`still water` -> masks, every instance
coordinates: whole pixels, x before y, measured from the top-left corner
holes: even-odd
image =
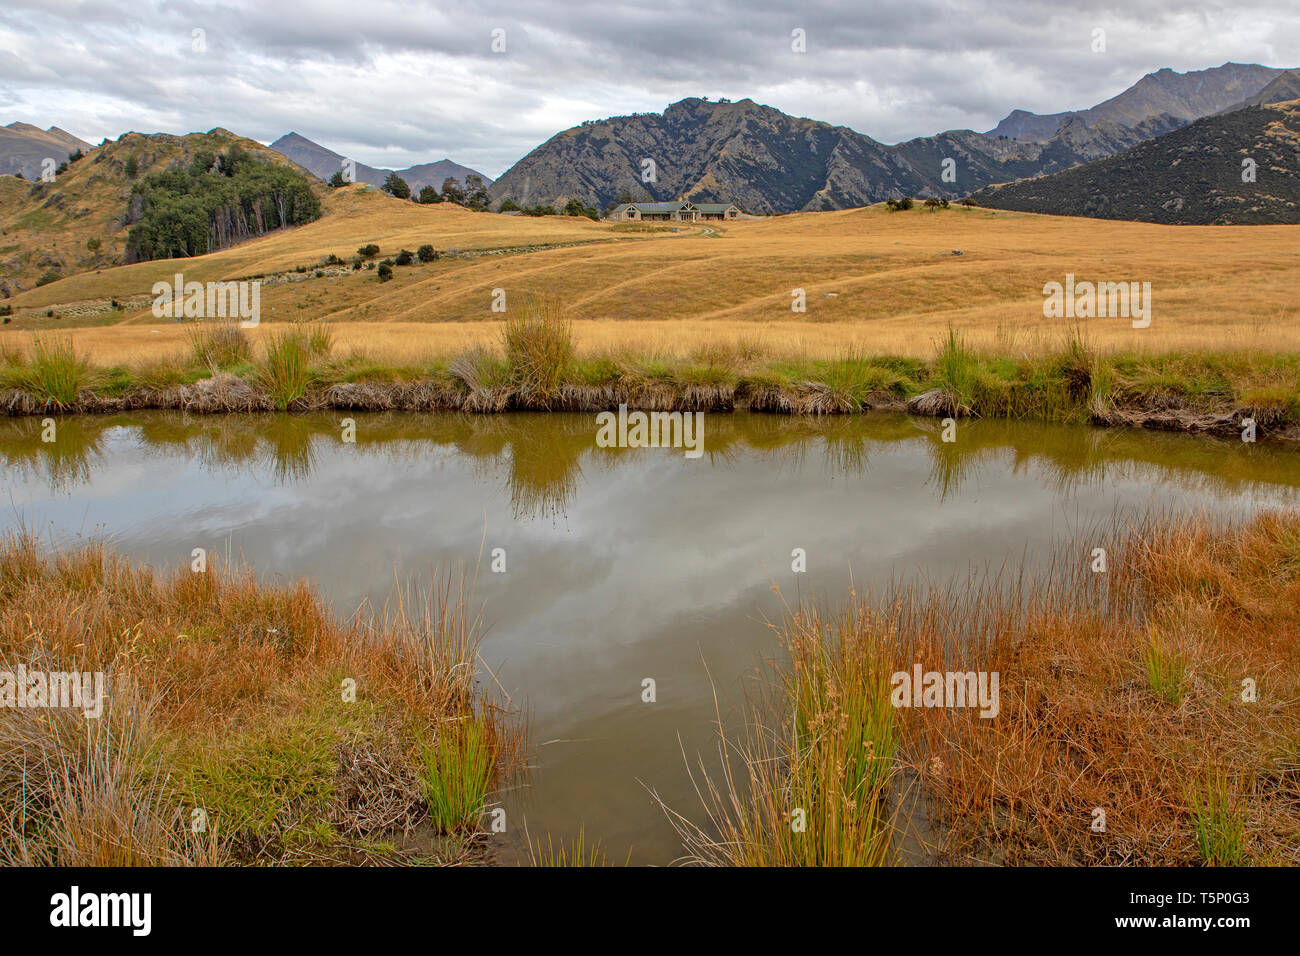
[[[310,578],[341,615],[367,599],[380,607],[397,582],[427,582],[434,570],[479,563],[477,590],[487,628],[480,652],[504,688],[530,717],[534,765],[503,798],[511,828],[500,846],[506,862],[522,853],[524,821],[531,836],[568,840],[582,827],[616,862],[667,863],[680,854],[680,842],[649,791],[692,818],[703,816],[686,772],[687,761],[716,764],[715,690],[724,713],[739,711],[758,664],[778,651],[770,623],[800,594],[833,604],[848,592],[909,577],[940,581],[975,570],[1040,561],[1062,541],[1077,536],[1102,547],[1115,516],[1160,510],[1237,517],[1263,507],[1295,504],[1300,486],[1300,453],[1290,448],[1150,432],[1003,422],[962,422],[954,443],[944,443],[935,421],[883,414],[816,420],[744,414],[705,415],[704,457],[690,460],[678,449],[598,449],[594,415],[330,414],[199,417],[152,412],[62,420],[56,443],[42,443],[39,419],[0,420],[0,497],[7,526],[21,521],[63,544],[98,535],[132,557],[167,566],[187,565],[194,547],[242,558],[268,579]],[[494,548],[505,549],[505,573],[488,570]],[[356,420],[356,443],[341,441],[343,418]],[[656,680],[656,702],[641,701],[644,678]],[[795,548],[806,552],[806,574],[791,569]]]

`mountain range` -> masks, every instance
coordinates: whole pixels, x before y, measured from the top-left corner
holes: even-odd
[[[1260,93],[1280,75],[1291,71],[1252,64],[1228,63],[1219,67],[1182,73],[1165,68],[1147,75],[1123,92],[1088,109],[1041,115],[1016,109],[986,134],[1036,142],[1047,142],[1065,121],[1078,117],[1088,126],[1107,121],[1133,127],[1151,117],[1164,115],[1184,122],[1247,105],[1257,105],[1248,100]]]
[[[668,106],[663,113],[636,114],[589,122],[556,134],[505,172],[491,188],[493,199],[558,206],[573,198],[600,206],[625,199],[731,201],[750,213],[775,213],[855,207],[901,196],[957,198],[992,184],[1055,173],[1120,152],[1206,116],[1261,95],[1275,82],[1277,96],[1287,92],[1289,71],[1260,66],[1227,63],[1220,67],[1182,74],[1164,68],[1146,76],[1124,92],[1088,110],[1042,116],[1015,110],[988,134],[959,129],[888,146],[849,128],[792,116],[745,98],[735,102],[688,98]],[[649,160],[653,165],[653,178],[642,176]]]
[[[269,148],[280,153],[302,168],[326,182],[341,169],[345,157],[294,132],[289,132],[271,143]],[[455,178],[463,184],[467,175],[477,175],[488,185],[493,181],[481,173],[447,159],[409,167],[395,171],[415,191],[428,184],[439,190],[447,178]],[[373,167],[358,162],[355,166],[355,181],[381,187],[392,170]]]
[[[1250,107],[1201,119],[1182,128],[1143,143],[1123,153],[1051,175],[987,188],[971,197],[981,206],[1038,213],[1174,224],[1259,224],[1300,222],[1300,98],[1290,102]]]

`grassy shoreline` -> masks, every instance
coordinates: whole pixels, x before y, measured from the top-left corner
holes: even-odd
[[[1018,865],[1295,865],[1300,862],[1300,736],[1296,732],[1300,674],[1300,512],[1269,512],[1236,526],[1192,518],[1123,525],[1070,541],[1043,581],[990,576],[935,589],[899,585],[882,594],[851,595],[837,610],[804,599],[775,627],[789,656],[771,665],[743,737],[726,740],[721,767],[695,771],[706,819],[697,825],[681,808],[667,808],[693,862],[720,865],[890,865],[908,841],[931,863]],[[991,720],[972,707],[898,707],[891,697],[891,673],[924,670],[999,673],[1001,706]],[[1091,549],[1099,542],[1109,550],[1107,571],[1095,573]]]
[[[402,593],[391,607],[340,621],[307,584],[260,585],[247,569],[186,565],[169,572],[127,562],[96,543],[56,552],[22,530],[0,539],[0,671],[105,674],[102,715],[91,721],[76,709],[4,707],[0,719],[0,859],[10,865],[241,865],[339,863],[461,863],[482,860],[487,849],[479,817],[519,754],[520,726],[475,680],[479,629],[470,582],[463,574],[439,577],[419,599]]]
[[[601,411],[623,405],[649,411],[749,411],[793,415],[855,414],[875,409],[904,410],[917,415],[1045,420],[1240,435],[1246,419],[1254,419],[1257,437],[1300,440],[1300,355],[1226,351],[1151,355],[1097,352],[1081,330],[1036,355],[972,350],[956,331],[937,343],[933,359],[855,353],[831,360],[771,354],[756,343],[738,342],[700,348],[689,358],[628,353],[577,354],[569,321],[553,305],[536,302],[506,318],[499,348],[478,347],[452,357],[405,364],[374,360],[358,349],[336,355],[332,330],[324,324],[287,324],[275,330],[259,354],[237,326],[194,325],[188,354],[148,365],[95,367],[77,353],[70,339],[35,336],[29,348],[0,354],[0,406],[10,415],[79,414],[157,408],[203,413],[316,410],[505,412],[514,410]]]

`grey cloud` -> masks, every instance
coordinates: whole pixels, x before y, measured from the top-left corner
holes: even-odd
[[[1160,67],[1199,69],[1234,60],[1297,67],[1276,59],[1300,48],[1300,23],[1290,0],[1247,3],[1147,0],[1123,6],[1089,0],[1064,8],[1055,0],[875,3],[673,0],[658,2],[496,2],[329,0],[307,4],[173,0],[149,4],[119,0],[95,3],[11,0],[0,13],[0,63],[7,120],[59,125],[94,141],[129,128],[178,132],[222,126],[267,142],[290,128],[367,163],[399,166],[448,156],[495,176],[544,139],[584,119],[655,110],[688,95],[748,97],[794,114],[846,125],[887,143],[952,128],[988,129],[1014,107],[1046,112],[1092,106]],[[1089,49],[1094,26],[1107,29],[1107,53],[1098,56]],[[807,54],[790,51],[790,30],[807,30]],[[506,54],[490,52],[492,29],[506,30]],[[206,53],[191,51],[191,30],[206,30]]]

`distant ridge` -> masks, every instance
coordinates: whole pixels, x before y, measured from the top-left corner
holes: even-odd
[[[42,164],[46,158],[55,160],[56,164],[64,162],[69,154],[79,149],[85,152],[93,148],[90,144],[55,126],[44,131],[33,125],[21,122],[14,122],[0,128],[0,174],[12,175],[19,172],[27,180],[35,180],[42,173]]]
[[[1164,115],[1185,122],[1246,105],[1259,105],[1250,100],[1287,70],[1258,65],[1228,62],[1218,67],[1180,73],[1167,68],[1148,74],[1123,92],[1088,109],[1042,115],[1016,109],[986,134],[1033,142],[1047,142],[1068,118],[1077,117],[1089,125],[1107,121],[1133,126],[1151,117]]]
[[[318,144],[295,132],[290,132],[271,143],[269,147],[326,182],[342,168],[344,156]],[[440,189],[446,178],[455,178],[463,184],[467,175],[479,175],[488,186],[492,181],[490,177],[447,159],[418,165],[395,171],[415,191],[427,184]],[[356,181],[380,187],[392,170],[357,163],[355,169]]]

